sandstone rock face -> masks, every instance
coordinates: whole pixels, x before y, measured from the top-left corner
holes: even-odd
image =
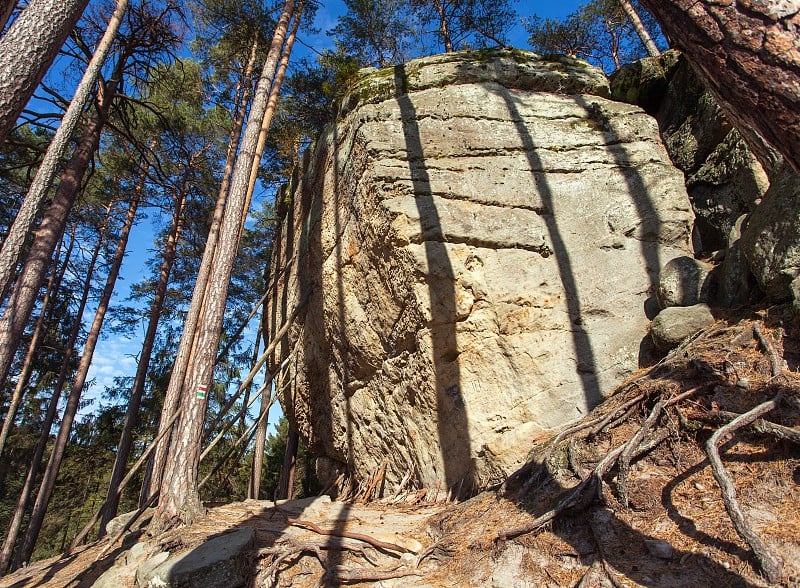
[[[743,226],[740,242],[743,253],[760,286],[772,301],[798,300],[796,289],[792,282],[800,275],[800,216],[798,216],[798,202],[800,202],[800,178],[787,164],[775,174],[775,180],[759,205]]]
[[[554,61],[517,51],[450,54],[368,74],[355,88],[336,123],[322,136],[283,196],[285,216],[273,254],[274,283],[268,318],[273,333],[289,318],[293,322],[270,365],[274,373],[288,359],[278,384],[285,413],[315,454],[364,482],[385,463],[387,493],[410,473],[410,484],[465,494],[494,481],[522,463],[533,441],[583,414],[637,367],[639,347],[648,330],[643,301],[654,293],[658,271],[665,261],[688,253],[692,216],[681,173],[670,164],[654,121],[639,108],[609,100],[605,76],[580,61],[563,58]]]

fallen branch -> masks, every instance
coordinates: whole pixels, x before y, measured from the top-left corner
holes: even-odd
[[[758,405],[717,430],[706,443],[706,450],[714,477],[720,487],[726,509],[735,529],[739,535],[752,549],[758,561],[761,568],[770,582],[779,583],[783,575],[783,566],[778,556],[773,553],[749,525],[736,497],[736,491],[731,479],[724,467],[719,454],[718,448],[727,436],[748,425],[763,415],[778,407],[780,402],[780,394],[773,399]]]
[[[324,529],[312,522],[299,519],[290,519],[287,520],[288,524],[309,530],[321,535],[332,536],[353,539],[365,542],[379,549],[400,553],[413,553],[413,551],[403,546],[379,540],[364,534],[335,529]]]

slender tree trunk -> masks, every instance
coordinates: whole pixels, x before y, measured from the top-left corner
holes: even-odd
[[[232,177],[229,197],[223,218],[205,296],[196,286],[194,296],[204,297],[206,311],[196,339],[195,354],[184,384],[181,396],[181,414],[172,441],[162,484],[157,519],[162,523],[174,521],[191,522],[202,510],[197,489],[197,480],[202,432],[208,398],[206,392],[212,385],[214,362],[218,350],[231,270],[238,250],[241,225],[245,209],[249,179],[259,135],[289,23],[295,11],[295,0],[287,0],[277,24],[276,31],[255,92],[250,114]]]
[[[129,0],[118,0],[116,8],[85,72],[37,171],[32,183],[0,250],[0,292],[4,292],[12,276],[27,237],[56,175],[60,161],[76,128],[118,29]]]
[[[14,422],[18,408],[22,400],[25,391],[38,353],[45,328],[45,319],[48,315],[51,298],[60,287],[63,270],[59,269],[56,262],[60,256],[60,244],[59,250],[55,253],[53,267],[41,305],[40,312],[23,364],[14,389],[0,435],[0,456],[2,456],[6,441]],[[64,267],[68,263],[74,243],[74,233],[66,252]]]
[[[76,320],[70,332],[61,366],[55,387],[47,408],[40,436],[36,446],[6,536],[0,552],[0,576],[8,570],[11,563],[15,545],[17,541],[39,471],[44,453],[49,442],[51,429],[56,416],[58,406],[66,380],[68,371],[82,324],[81,318],[85,310],[91,290],[91,285],[95,266],[104,242],[105,234],[109,220],[110,206],[108,211],[92,254],[86,273],[86,279],[76,315]]]
[[[434,0],[434,6],[439,18],[439,31],[442,36],[446,53],[454,52],[454,48],[450,34],[446,16],[441,0]]]
[[[291,427],[288,428],[285,452],[279,480],[277,495],[276,499],[291,499],[293,490],[294,481],[299,440],[299,434]]]
[[[17,4],[17,0],[2,0],[0,3],[0,34],[1,36]]]
[[[45,213],[16,284],[14,291],[0,320],[0,386],[6,380],[23,332],[30,316],[56,245],[62,238],[69,214],[80,190],[81,183],[99,145],[103,125],[117,85],[112,80],[101,100],[101,106],[86,124],[74,152],[61,176],[60,183],[52,202]]]
[[[136,424],[152,353],[154,346],[159,322],[167,292],[170,274],[176,258],[177,246],[183,227],[183,211],[188,189],[188,171],[184,176],[181,188],[174,202],[173,216],[164,249],[162,262],[153,300],[150,307],[148,323],[129,401],[112,472],[100,527],[99,537],[104,536],[107,523],[116,516],[120,498],[118,487],[124,476],[132,444],[133,430]],[[136,191],[140,194],[144,186],[146,171],[144,170]]]
[[[4,142],[30,98],[88,4],[88,0],[31,0],[0,40],[0,143]]]
[[[258,46],[258,37],[254,36],[248,61],[242,75],[244,89],[238,110],[234,118],[227,151],[225,167],[213,214],[210,228],[196,281],[195,292],[205,292],[225,208],[244,121],[249,104],[251,84],[250,79],[254,70]],[[172,416],[178,408],[183,383],[194,345],[194,337],[203,307],[203,296],[193,295],[184,324],[183,330],[162,410],[157,436],[161,435],[167,423],[172,422]],[[153,454],[145,479],[140,498],[140,506],[144,504],[160,487],[170,443],[171,435],[164,435]]]
[[[646,29],[641,19],[632,4],[627,0],[618,0],[633,25],[634,29],[645,48],[649,56],[654,57],[658,57],[661,53],[650,35]]]
[[[272,120],[276,110],[281,88],[298,30],[301,18],[297,17],[294,21],[290,32],[282,49],[281,58],[270,95],[259,136],[249,180],[247,193],[246,210],[249,209],[258,175],[259,168]],[[301,14],[304,7],[305,0],[299,0],[296,13]],[[246,218],[242,218],[242,232]]]
[[[135,220],[139,202],[138,194],[130,203],[121,231],[103,291],[101,295],[95,315],[86,340],[75,378],[69,395],[59,431],[35,502],[31,514],[25,534],[15,559],[15,563],[17,567],[23,563],[29,561],[35,547],[68,441],[73,421],[79,407],[79,403],[100,333],[124,256],[130,232]]]
[[[671,42],[683,52],[765,167],[770,170],[776,162],[754,131],[781,153],[796,171],[800,174],[800,6],[797,2],[767,1],[762,2],[695,0],[641,0],[642,4],[654,15]]]

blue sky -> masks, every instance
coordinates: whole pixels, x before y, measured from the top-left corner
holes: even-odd
[[[84,395],[86,399],[94,399],[93,404],[84,408],[81,413],[86,414],[96,408],[97,400],[105,388],[112,385],[116,376],[131,376],[135,373],[138,354],[146,325],[142,324],[138,330],[125,337],[118,335],[105,337],[96,350],[88,377],[95,383]],[[145,271],[144,264],[154,246],[153,241],[152,215],[157,213],[151,212],[151,219],[141,220],[133,230],[129,243],[128,251],[111,306],[123,304],[128,294],[130,285],[142,279]],[[301,43],[296,44],[294,59],[312,56],[313,52],[304,45],[312,46],[317,51],[332,47],[332,42],[326,32],[335,26],[337,17],[344,11],[344,3],[340,0],[324,2],[315,17],[315,28],[320,32],[313,34],[305,33],[300,35]],[[574,11],[583,2],[578,0],[550,1],[522,1],[516,3],[516,10],[521,18],[537,14],[542,17],[561,18]],[[527,48],[526,33],[518,21],[511,31],[510,40],[513,45],[520,48]],[[274,423],[280,416],[279,409],[273,408],[269,422]],[[86,314],[87,321],[91,321],[94,309],[89,308]],[[254,339],[254,332],[249,334]]]

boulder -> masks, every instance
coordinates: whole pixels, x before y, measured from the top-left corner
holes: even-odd
[[[244,527],[209,540],[194,549],[175,556],[163,552],[141,565],[136,575],[136,585],[142,588],[214,588],[223,586],[227,588],[236,588],[245,584],[245,573],[249,559],[249,550],[254,543],[255,533],[253,527]]]
[[[800,200],[800,179],[789,165],[784,165],[780,171],[776,173],[772,184],[760,204],[754,211],[744,226],[740,240],[742,251],[759,285],[771,301],[778,302],[797,299],[793,293],[792,283],[800,274],[800,216],[797,211]]]
[[[701,261],[688,256],[681,256],[671,260],[665,265],[660,273],[656,295],[661,309],[676,306],[691,306],[703,302],[708,302],[711,292],[713,283],[712,274],[713,265]]]
[[[715,319],[706,304],[697,304],[692,306],[680,307],[676,306],[667,308],[661,311],[653,321],[651,327],[651,336],[656,347],[665,351],[677,347],[682,341],[714,323]]]
[[[274,246],[272,273],[276,276],[267,316],[271,333],[292,322],[271,363],[273,373],[290,357],[285,376],[278,384],[285,413],[333,479],[339,469],[364,482],[386,464],[384,484],[388,493],[408,474],[412,484],[461,495],[498,480],[523,463],[531,443],[584,414],[638,367],[638,351],[649,324],[641,308],[656,289],[657,273],[664,260],[688,254],[692,216],[681,173],[670,164],[653,119],[638,107],[611,101],[605,76],[585,63],[567,58],[546,59],[521,51],[484,51],[415,60],[405,66],[364,74],[335,122],[317,142],[281,196],[283,221]]]

